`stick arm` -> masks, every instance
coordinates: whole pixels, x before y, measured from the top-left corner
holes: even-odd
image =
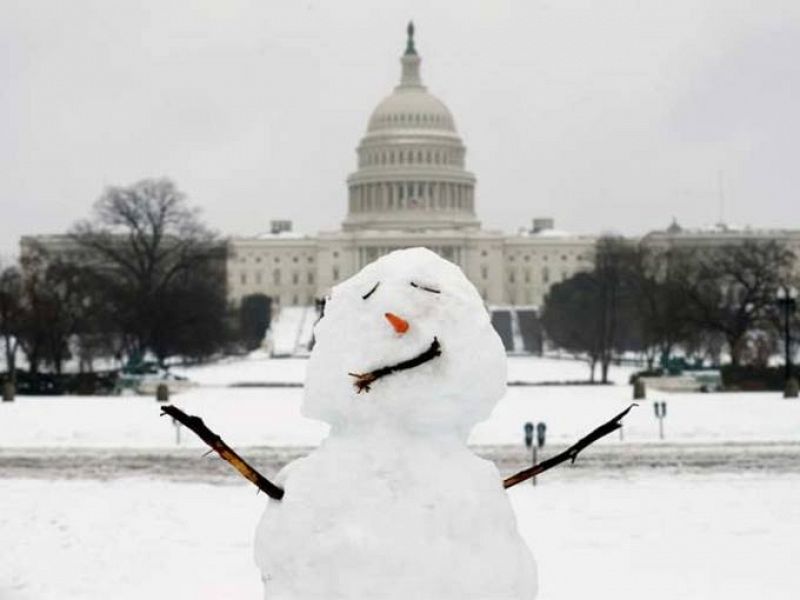
[[[623,411],[582,438],[564,451],[540,463],[506,478],[503,482],[503,487],[507,489],[567,461],[574,463],[581,451],[596,441],[622,427],[622,419],[638,404],[633,403]]]
[[[284,495],[284,490],[273,483],[251,466],[223,441],[221,437],[208,428],[200,417],[189,415],[173,405],[162,406],[162,415],[168,415],[192,431],[204,442],[222,458],[230,464],[243,476],[274,500],[281,500]]]

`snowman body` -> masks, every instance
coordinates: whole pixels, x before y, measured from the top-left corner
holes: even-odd
[[[536,566],[517,530],[515,519],[495,466],[471,453],[465,443],[471,427],[489,415],[505,388],[505,352],[479,296],[459,268],[421,247],[389,253],[334,289],[314,333],[317,341],[309,363],[303,414],[330,423],[330,435],[312,454],[287,466],[277,479],[286,491],[282,501],[270,501],[257,529],[255,550],[267,600],[359,599],[488,599],[531,600],[536,594]],[[424,356],[435,345],[441,353],[409,368],[392,372],[359,389],[357,376]]]

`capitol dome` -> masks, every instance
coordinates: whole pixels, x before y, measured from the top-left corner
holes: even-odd
[[[440,130],[456,133],[454,120],[449,110],[443,102],[431,94],[422,86],[415,87],[399,85],[392,94],[384,99],[374,111],[369,121],[368,133],[400,128],[405,129],[421,129]]]
[[[380,102],[370,117],[366,133],[357,149],[358,170],[348,177],[349,198],[348,213],[343,229],[391,229],[410,230],[479,228],[474,208],[475,177],[463,168],[466,149],[457,132],[452,114],[444,103],[426,89],[420,77],[421,59],[415,48],[413,24],[409,24],[406,48],[401,58],[401,80],[390,95]]]

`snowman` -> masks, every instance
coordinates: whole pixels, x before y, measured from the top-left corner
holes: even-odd
[[[270,500],[256,531],[255,554],[267,600],[368,599],[427,600],[530,600],[536,596],[537,580],[534,559],[520,536],[500,475],[493,464],[474,455],[465,444],[473,426],[486,418],[505,391],[506,361],[504,349],[478,293],[458,267],[421,247],[391,252],[333,289],[314,332],[316,343],[309,362],[302,413],[330,424],[330,434],[313,453],[288,465],[277,478],[286,493],[280,501]]]

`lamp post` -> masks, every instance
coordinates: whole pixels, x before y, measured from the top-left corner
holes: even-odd
[[[796,391],[790,395],[790,388],[797,388],[792,385],[791,339],[791,317],[797,307],[797,290],[790,286],[784,285],[778,288],[776,302],[783,312],[784,324],[785,360],[785,397],[797,397]]]

